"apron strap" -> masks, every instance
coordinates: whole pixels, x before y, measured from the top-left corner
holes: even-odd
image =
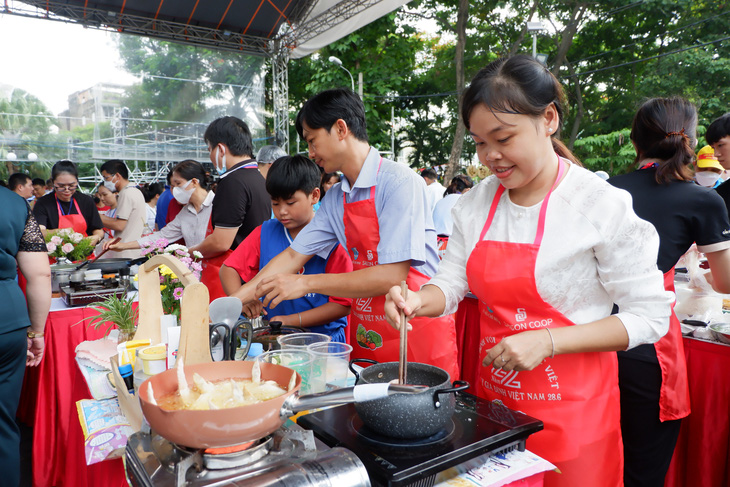
[[[538,226],[535,238],[534,244],[539,246],[543,238],[547,207],[548,202],[551,194],[564,174],[565,170],[560,157],[556,154],[558,162],[558,174],[554,183],[542,203],[538,222]],[[487,219],[480,235],[479,241],[483,240],[488,230],[491,226],[500,199],[505,190],[504,186],[500,184],[492,201]]]

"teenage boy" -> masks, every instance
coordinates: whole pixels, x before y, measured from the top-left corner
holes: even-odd
[[[129,171],[123,160],[114,159],[106,161],[99,170],[104,180],[104,186],[111,192],[118,192],[116,212],[114,218],[106,215],[100,215],[104,227],[115,232],[115,237],[121,238],[121,243],[131,242],[140,239],[145,226],[147,211],[147,205],[143,194],[134,184],[129,181]],[[140,256],[140,249],[107,252],[104,257],[109,258],[113,257],[136,258]]]
[[[407,166],[382,158],[376,149],[369,147],[363,103],[355,93],[346,89],[334,89],[319,93],[305,103],[296,118],[296,127],[300,137],[308,143],[309,155],[326,173],[340,171],[344,176],[341,182],[331,188],[311,223],[301,230],[291,246],[269,262],[257,275],[234,294],[246,303],[264,295],[264,304],[274,307],[284,300],[294,299],[312,292],[354,298],[349,341],[353,347],[352,358],[368,358],[383,362],[397,361],[399,353],[399,333],[386,323],[384,313],[385,295],[391,287],[405,280],[413,291],[419,289],[437,269],[436,237],[427,200],[425,181]],[[408,342],[408,360],[431,364],[446,370],[455,380],[458,376],[456,340],[453,316],[439,318],[412,319]],[[353,263],[353,272],[337,274],[295,275],[309,259],[337,241],[346,248]]]
[[[219,273],[224,289],[229,296],[239,289],[243,283],[252,280],[260,270],[277,255],[288,248],[292,241],[312,219],[315,213],[313,207],[320,199],[320,170],[312,161],[301,155],[281,157],[271,164],[266,179],[266,189],[270,195],[275,219],[266,221],[249,235],[226,260]],[[280,321],[286,326],[309,327],[309,331],[330,335],[333,341],[346,342],[345,329],[352,299],[331,297],[316,293],[308,293],[302,297],[281,302],[274,308],[265,308],[270,321]],[[345,250],[338,242],[308,260],[300,272],[304,274],[345,273],[352,271],[352,264]],[[255,307],[252,314],[259,314],[260,301],[254,301]]]
[[[714,155],[726,171],[730,169],[730,113],[727,113],[713,121],[709,126],[705,135],[706,142],[714,149]],[[725,202],[729,214],[730,212],[730,178],[726,181],[715,188],[715,189]]]
[[[271,217],[271,205],[269,196],[266,192],[264,177],[259,173],[257,161],[253,157],[253,144],[251,134],[247,124],[237,117],[228,116],[214,120],[206,129],[204,138],[208,146],[210,158],[220,177],[215,194],[211,217],[211,231],[201,243],[190,249],[199,251],[204,257],[201,280],[208,288],[211,301],[224,295],[219,276],[220,267],[228,256],[252,231]]]

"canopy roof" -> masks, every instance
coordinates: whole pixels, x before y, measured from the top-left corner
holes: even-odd
[[[268,57],[284,54],[288,57],[296,58],[305,56],[398,8],[409,0],[99,0],[34,0],[6,1],[3,12],[20,15],[79,23],[89,27],[147,36],[160,39]]]

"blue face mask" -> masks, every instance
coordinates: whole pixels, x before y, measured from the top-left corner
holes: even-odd
[[[217,166],[218,156],[220,151],[220,147],[216,147],[216,169],[219,175],[221,176],[225,173],[227,169],[226,164],[226,154],[224,153],[222,157],[222,168]]]

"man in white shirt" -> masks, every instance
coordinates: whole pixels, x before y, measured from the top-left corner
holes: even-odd
[[[115,231],[115,237],[120,237],[122,243],[133,241],[140,239],[145,225],[147,212],[147,206],[143,193],[128,180],[129,174],[128,169],[124,162],[117,159],[105,161],[101,168],[101,173],[104,179],[104,185],[111,191],[118,191],[116,213],[114,217],[103,215],[101,217],[104,227]],[[115,252],[108,252],[104,257],[114,257],[135,258],[140,256],[140,249]]]
[[[442,199],[446,188],[439,183],[436,171],[432,168],[425,168],[421,174],[427,185],[427,196],[430,206],[429,210],[432,212],[437,202]]]

